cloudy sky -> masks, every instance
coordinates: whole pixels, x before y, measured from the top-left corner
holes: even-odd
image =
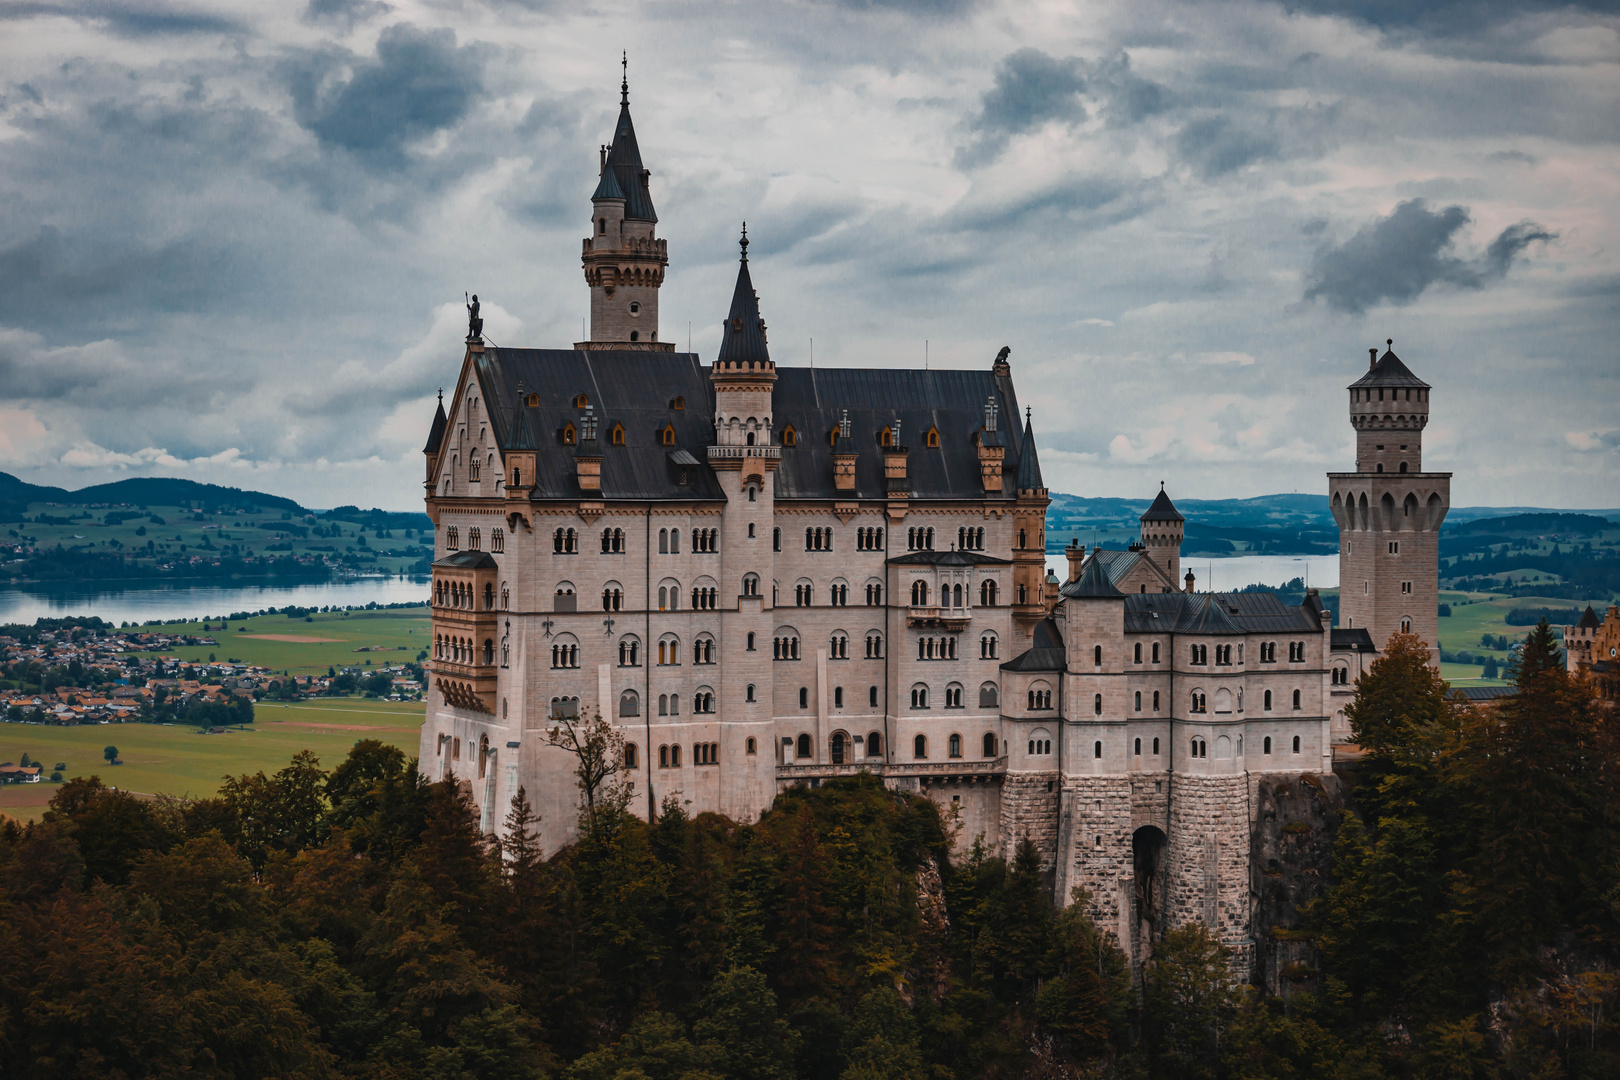
[[[734,278],[737,224],[749,221],[752,266],[779,363],[861,366],[922,365],[985,367],[1004,344],[1036,423],[1048,485],[1078,495],[1148,496],[1161,478],[1188,498],[1325,490],[1324,471],[1352,466],[1345,388],[1384,339],[1435,389],[1426,466],[1453,471],[1456,503],[1620,508],[1620,17],[1615,4],[1361,0],[1088,3],[1015,0],[585,3],[544,0],[297,0],[283,4],[187,0],[0,0],[0,471],[73,487],[129,475],[176,475],[287,494],[312,505],[420,506],[421,446],[439,386],[456,379],[465,290],[481,294],[489,338],[503,345],[567,346],[589,308],[579,262],[598,156],[617,111],[620,49],[629,51],[632,109],[672,261],[661,301],[664,334],[712,359]]]

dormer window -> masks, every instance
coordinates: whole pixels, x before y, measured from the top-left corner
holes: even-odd
[[[529,407],[539,407],[539,395],[536,393],[532,393],[527,396],[526,402]]]
[[[937,427],[931,427],[925,437],[925,443],[928,448],[938,448],[940,444],[940,436]]]
[[[582,393],[576,396],[573,400],[573,407],[578,408],[587,408],[589,404],[588,396]]]
[[[676,434],[672,424],[666,424],[661,433],[661,441],[664,446],[674,446],[676,443]]]
[[[676,396],[670,403],[670,409],[676,411],[683,411],[685,407],[685,403],[684,396]]]
[[[610,432],[610,444],[614,446],[621,446],[625,445],[625,438],[623,424],[615,423]]]
[[[782,445],[785,447],[795,447],[797,444],[797,435],[796,431],[791,425],[787,425],[782,432]]]
[[[879,444],[883,447],[889,447],[893,445],[893,435],[890,427],[884,427],[879,435]]]
[[[576,444],[576,430],[573,424],[569,422],[562,428],[561,438],[563,445],[571,446]]]

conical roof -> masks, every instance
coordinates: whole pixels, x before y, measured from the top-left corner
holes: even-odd
[[[745,224],[741,240],[741,254],[738,275],[729,314],[723,325],[723,334],[718,356],[719,362],[770,362],[764,324],[760,314],[757,295],[752,284],[747,257],[748,243]]]
[[[1368,372],[1348,388],[1352,389],[1375,386],[1393,386],[1423,388],[1430,386],[1414,375],[1394,353],[1391,348],[1375,361]]]
[[[591,197],[593,201],[606,200],[616,200],[627,201],[624,193],[617,181],[617,170],[609,167],[604,167],[597,188],[593,193]]]
[[[1161,490],[1151,505],[1141,516],[1139,520],[1144,521],[1160,521],[1183,522],[1185,518],[1177,511],[1161,483]]]
[[[447,425],[447,417],[442,402],[442,392],[441,392],[435,416],[431,426],[429,436],[423,452],[427,454],[433,454],[438,453],[442,443],[442,439]]]
[[[1577,626],[1583,629],[1596,629],[1600,627],[1600,622],[1592,606],[1589,605],[1581,616]]]
[[[1044,488],[1032,427],[1031,413],[1026,412],[1026,424],[1023,437],[1023,444],[1016,477],[1015,485],[1018,490],[1027,490]]]
[[[628,105],[627,77],[621,87],[621,107],[604,174],[612,172],[617,186],[627,203],[625,214],[626,220],[658,221],[650,195],[647,171],[643,165]],[[607,182],[605,178],[598,186],[599,193]]]

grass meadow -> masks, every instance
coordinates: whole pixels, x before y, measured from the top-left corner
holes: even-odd
[[[181,646],[144,656],[174,656],[189,662],[206,663],[212,653],[218,660],[261,665],[292,674],[324,674],[329,667],[375,666],[416,660],[432,640],[427,608],[319,613],[302,619],[277,615],[205,624],[199,621],[169,623],[138,628],[145,633],[157,631],[215,637],[218,646]]]
[[[287,704],[259,702],[254,724],[243,730],[231,729],[220,735],[207,735],[190,726],[135,723],[66,727],[0,722],[0,760],[18,761],[24,753],[48,766],[65,761],[64,777],[99,775],[106,784],[145,794],[168,794],[207,797],[216,793],[224,776],[261,771],[270,773],[284,766],[297,751],[315,751],[324,767],[334,766],[360,738],[375,738],[415,756],[423,713],[422,704],[339,698]],[[59,784],[43,783],[0,786],[0,812],[22,820],[38,820]],[[124,765],[110,766],[102,756],[108,744],[118,746]]]

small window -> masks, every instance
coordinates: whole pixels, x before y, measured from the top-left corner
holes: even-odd
[[[1272,740],[1270,736],[1266,736],[1263,740],[1263,754],[1268,755],[1272,754]]]
[[[1101,715],[1103,710],[1103,696],[1099,693],[1094,695],[1094,713],[1097,715]]]
[[[962,758],[962,740],[960,734],[951,734],[948,739],[948,756],[951,758]]]
[[[938,448],[940,445],[940,436],[937,428],[931,426],[925,437],[925,443],[928,448]]]
[[[796,447],[798,437],[796,431],[790,424],[783,429],[781,444],[785,447]]]
[[[918,734],[914,739],[914,758],[919,760],[926,759],[927,755],[927,742],[924,735]]]
[[[624,767],[628,770],[633,770],[637,768],[637,747],[635,743],[626,743],[624,749]]]
[[[1094,759],[1100,759],[1102,756],[1102,742],[1097,740],[1094,744]]]
[[[526,403],[529,407],[538,407],[540,402],[538,393],[532,393],[527,396]]]
[[[564,424],[561,435],[562,444],[571,446],[576,444],[576,430],[572,422]]]
[[[812,755],[812,748],[811,737],[807,734],[800,734],[797,740],[796,756],[801,759],[809,759]]]
[[[672,425],[666,424],[662,430],[661,435],[661,441],[664,446],[674,446],[676,443],[676,434]]]
[[[671,410],[678,411],[684,410],[685,406],[684,396],[678,396],[671,400],[670,405]]]
[[[1301,709],[1301,691],[1297,689],[1293,691],[1293,708],[1297,710]]]
[[[1292,752],[1298,755],[1301,751],[1301,738],[1297,735],[1292,738]]]
[[[997,738],[993,732],[988,732],[984,734],[982,741],[982,756],[986,758],[995,758],[997,755]]]
[[[1133,756],[1141,756],[1142,752],[1142,740],[1139,738],[1135,738],[1133,745]]]
[[[883,447],[889,447],[893,445],[893,437],[891,429],[886,426],[879,432],[879,444]]]
[[[757,752],[757,742],[755,737],[747,737],[745,746],[746,748],[745,752],[749,755],[755,755]]]
[[[799,706],[802,711],[808,708],[808,687],[801,687],[799,690]]]
[[[745,700],[748,702],[756,702],[756,693],[755,684],[747,684],[745,691]]]
[[[589,400],[586,394],[578,394],[573,400],[573,406],[576,408],[586,408],[589,404]]]
[[[610,432],[610,444],[614,446],[621,446],[625,445],[625,435],[623,425],[616,422]]]

